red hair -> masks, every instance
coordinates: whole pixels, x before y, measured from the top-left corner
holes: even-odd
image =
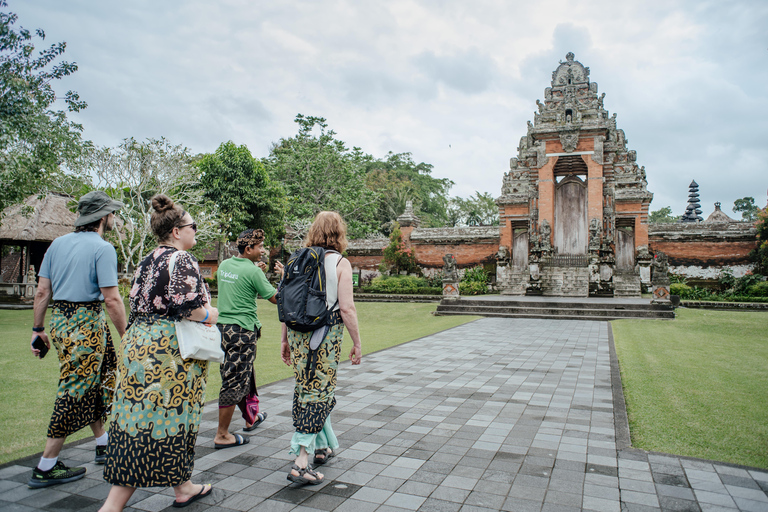
[[[344,252],[348,246],[348,242],[346,236],[347,226],[344,220],[337,212],[329,211],[323,211],[318,213],[308,232],[307,236],[304,243],[305,247],[317,246],[338,251],[340,253]]]

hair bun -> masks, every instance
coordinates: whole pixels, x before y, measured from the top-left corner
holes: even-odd
[[[163,194],[158,194],[152,198],[151,204],[153,208],[156,212],[161,213],[173,209],[175,205],[173,201],[167,196]]]

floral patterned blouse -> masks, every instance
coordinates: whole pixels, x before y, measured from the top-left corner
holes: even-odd
[[[181,252],[174,263],[173,276],[169,276],[168,268],[171,255],[178,250],[167,246],[160,246],[145,257],[136,269],[129,298],[130,304],[131,320],[138,314],[156,314],[169,317],[169,320],[176,321],[190,316],[193,311],[201,307],[209,301],[208,289],[200,273],[197,261],[192,255],[185,251]]]

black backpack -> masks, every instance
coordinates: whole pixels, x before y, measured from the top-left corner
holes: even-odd
[[[301,332],[308,332],[313,331],[327,324],[329,315],[326,300],[326,280],[324,264],[326,249],[314,246],[300,249],[291,254],[285,267],[283,277],[278,286],[277,305],[279,320],[291,329]]]

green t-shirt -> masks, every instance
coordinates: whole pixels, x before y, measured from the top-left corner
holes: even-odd
[[[276,291],[267,280],[262,270],[249,260],[244,258],[232,257],[222,262],[217,269],[218,297],[217,307],[219,311],[218,324],[237,324],[248,330],[254,330],[254,326],[261,329],[261,324],[258,318],[256,300],[257,296],[268,299],[275,295]]]

